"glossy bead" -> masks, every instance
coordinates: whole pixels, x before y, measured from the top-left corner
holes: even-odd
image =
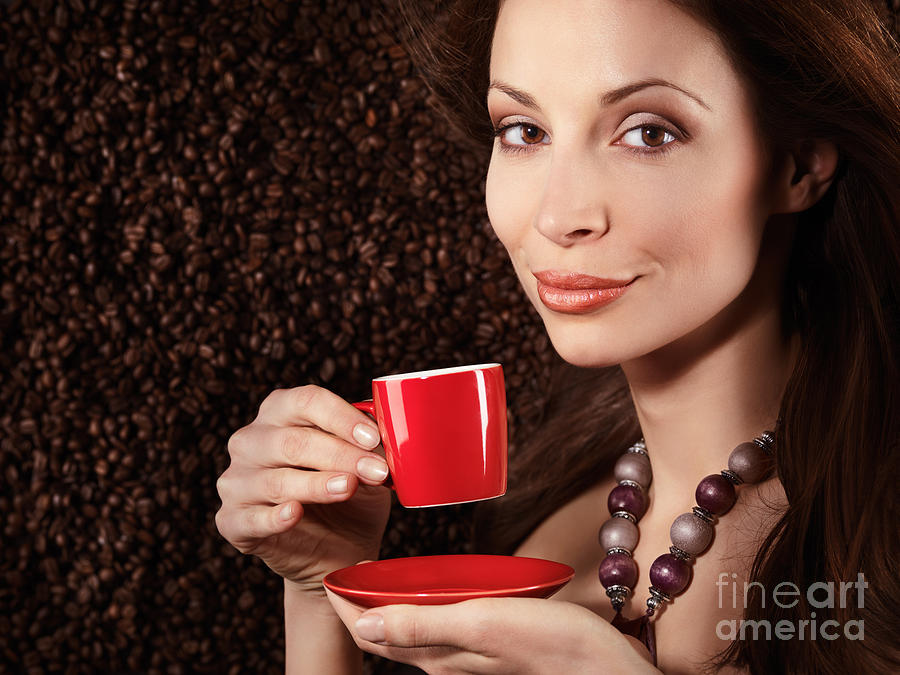
[[[652,472],[649,458],[645,455],[640,453],[628,452],[620,457],[616,463],[614,469],[614,476],[617,481],[628,480],[634,481],[646,490],[649,486],[652,479]]]
[[[712,539],[714,530],[711,524],[699,518],[692,513],[685,513],[676,518],[670,529],[670,537],[673,545],[691,556],[696,556],[706,550]]]
[[[696,490],[695,497],[698,505],[716,516],[726,513],[734,504],[736,499],[736,492],[733,484],[720,474],[712,474],[701,480]]]
[[[754,442],[744,442],[734,448],[728,459],[728,469],[735,474],[743,481],[747,483],[755,483],[763,479],[771,468],[773,461],[771,456],[762,448]]]
[[[634,560],[630,556],[616,552],[605,557],[599,568],[598,575],[601,582],[605,588],[616,585],[625,586],[629,588],[633,588],[637,579],[637,566]]]
[[[633,551],[638,541],[639,535],[639,531],[636,525],[630,521],[623,518],[611,518],[604,523],[599,532],[599,541],[604,551],[615,547],[622,548]]]
[[[651,584],[669,595],[676,595],[682,591],[690,581],[691,569],[688,563],[679,559],[671,553],[660,555],[652,564],[650,570],[650,578]]]
[[[637,521],[644,513],[646,509],[646,501],[640,488],[628,485],[619,485],[612,490],[608,498],[608,507],[611,514],[617,511],[626,511],[632,514]]]

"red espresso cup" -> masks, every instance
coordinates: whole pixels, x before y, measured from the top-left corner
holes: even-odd
[[[507,419],[504,378],[501,364],[491,363],[423,371],[379,377],[372,381],[372,400],[353,403],[355,407],[372,415],[377,422],[393,484],[401,504],[406,507],[440,506],[495,498],[505,494],[507,481]]]

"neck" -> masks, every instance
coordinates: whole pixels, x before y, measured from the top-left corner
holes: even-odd
[[[746,313],[747,308],[738,306],[699,329],[662,349],[623,365],[656,477],[652,488],[659,499],[684,500],[703,477],[726,468],[729,453],[738,443],[751,440],[765,429],[774,429],[784,389],[796,358],[798,339],[782,339],[777,303],[770,303],[770,309]]]

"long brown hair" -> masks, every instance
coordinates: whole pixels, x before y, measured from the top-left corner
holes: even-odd
[[[800,216],[783,295],[783,326],[801,337],[800,353],[783,397],[776,433],[776,470],[789,500],[788,508],[761,545],[750,574],[765,590],[787,580],[806,590],[815,582],[855,581],[860,571],[868,584],[863,607],[817,608],[817,622],[864,620],[864,640],[742,640],[733,642],[715,665],[730,663],[755,672],[881,672],[900,665],[896,642],[900,627],[900,584],[898,580],[897,481],[900,476],[897,385],[900,278],[900,72],[897,44],[868,3],[851,0],[729,0],[672,0],[716,31],[755,99],[760,128],[774,150],[788,150],[801,138],[832,140],[842,154],[838,174],[826,197]],[[641,434],[621,369],[579,369],[559,361],[539,426],[511,443],[510,494],[479,506],[475,546],[480,550],[509,553],[548,515],[608,474],[615,457]],[[450,4],[440,21],[424,21],[419,2],[404,7],[412,33],[408,43],[440,109],[465,137],[488,149],[491,132],[486,106],[490,45],[500,3],[464,0]],[[784,609],[751,592],[745,619],[797,622],[811,618],[805,602]],[[558,461],[543,461],[551,451]]]

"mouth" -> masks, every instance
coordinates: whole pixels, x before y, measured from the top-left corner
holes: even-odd
[[[537,281],[537,290],[543,304],[553,311],[572,314],[584,314],[606,305],[621,297],[638,277],[623,280],[599,277],[572,272],[560,272],[550,270],[533,273]]]
[[[539,282],[549,287],[566,290],[603,289],[621,288],[634,281],[634,278],[623,280],[605,278],[574,272],[562,272],[550,270],[533,273]]]

